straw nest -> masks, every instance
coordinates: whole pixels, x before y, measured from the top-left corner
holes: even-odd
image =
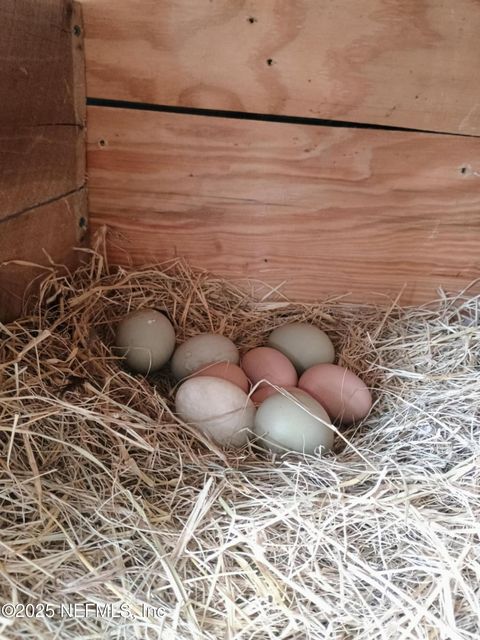
[[[2,603],[14,603],[0,618],[0,637],[7,639],[258,639],[459,639],[480,638],[480,376],[480,296],[441,294],[434,304],[420,308],[352,306],[338,299],[311,305],[289,303],[276,293],[259,301],[233,285],[178,263],[137,270],[110,270],[101,252],[92,252],[86,264],[72,276],[47,273],[34,314],[0,329],[0,494],[1,498],[0,595]],[[304,318],[325,329],[336,344],[341,362],[360,374],[372,389],[376,402],[369,418],[338,436],[335,452],[324,457],[293,455],[274,457],[253,449],[223,452],[174,418],[169,374],[143,379],[125,372],[110,351],[115,323],[130,310],[149,306],[168,311],[180,340],[204,330],[225,333],[242,349],[260,344],[276,325]]]

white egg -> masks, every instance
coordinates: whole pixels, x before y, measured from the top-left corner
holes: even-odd
[[[229,362],[235,364],[239,364],[239,354],[237,348],[231,340],[224,336],[216,334],[205,333],[194,336],[188,339],[176,349],[171,362],[172,371],[176,379],[180,380],[192,374],[202,367],[215,363],[222,362]]]
[[[315,326],[307,323],[296,322],[282,326],[274,330],[270,335],[268,339],[268,345],[282,352],[293,364],[299,374],[314,365],[333,362],[335,358],[335,353],[333,344],[327,334]]]
[[[242,446],[248,441],[248,430],[253,431],[255,412],[255,407],[244,391],[230,381],[212,377],[203,376],[188,379],[179,387],[175,401],[176,413],[184,422],[194,425],[212,437],[219,445]]]
[[[328,451],[333,447],[334,435],[329,416],[320,404],[307,393],[298,389],[289,389],[288,392],[293,398],[278,392],[266,398],[256,411],[254,433],[261,438],[261,444],[272,451],[279,453],[284,453],[288,450],[312,454],[318,447],[322,447],[322,454]]]
[[[124,357],[127,365],[131,370],[145,374],[159,369],[170,359],[175,347],[175,334],[173,326],[165,315],[153,309],[143,309],[130,314],[123,319],[117,327],[115,352],[119,355]]]

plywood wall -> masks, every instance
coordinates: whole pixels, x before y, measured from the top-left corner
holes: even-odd
[[[12,319],[22,311],[25,291],[32,280],[42,272],[42,265],[71,263],[75,261],[74,246],[80,243],[85,234],[87,223],[85,148],[85,79],[83,45],[83,29],[79,5],[67,0],[2,0],[0,11],[2,34],[0,41],[0,320]],[[40,264],[38,269],[25,263]]]
[[[88,110],[89,134],[88,157],[93,228],[109,225],[109,255],[114,262],[139,264],[181,255],[194,264],[237,279],[259,278],[273,286],[285,282],[284,290],[293,298],[307,299],[350,292],[355,301],[395,295],[404,288],[403,303],[418,303],[436,296],[436,288],[459,289],[480,275],[480,70],[480,4],[474,0],[408,2],[331,0],[218,0],[138,0],[83,0],[86,22],[87,83],[89,96],[100,100]],[[266,121],[265,116],[303,116],[303,123]],[[388,125],[407,130],[385,130]]]
[[[88,91],[90,96],[159,104],[312,117],[401,126],[427,130],[480,134],[480,3],[475,0],[173,0],[83,0],[88,38],[87,47]]]
[[[377,292],[394,296],[405,286],[404,302],[418,302],[434,295],[435,283],[451,286],[472,279],[480,270],[480,191],[474,169],[480,170],[480,140],[448,136],[245,121],[178,114],[150,113],[96,107],[89,110],[88,142],[92,225],[110,225],[110,256],[114,262],[135,264],[180,256],[228,277],[265,280],[273,284],[287,280],[284,291],[292,297],[309,300],[322,295],[352,292],[355,301]]]

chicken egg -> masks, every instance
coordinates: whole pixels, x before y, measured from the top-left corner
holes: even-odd
[[[178,389],[175,402],[176,412],[184,422],[194,425],[207,434],[217,443],[223,446],[242,446],[248,441],[248,431],[253,429],[255,414],[255,407],[245,392],[231,382],[223,379],[205,376],[188,378]]]
[[[297,384],[298,378],[295,368],[288,358],[279,351],[269,347],[259,347],[249,350],[243,357],[241,361],[241,366],[251,382],[253,386],[264,380],[281,387],[293,387]],[[266,394],[261,392],[267,387],[273,388],[265,383],[261,383],[252,395],[253,402],[259,402],[261,398],[265,398]]]
[[[351,371],[343,367],[332,364],[320,364],[310,368],[301,375],[298,386],[317,400],[326,410],[332,420],[337,420],[345,425],[359,421],[367,415],[372,405],[371,393],[363,381]]]
[[[237,365],[227,362],[220,362],[211,365],[207,365],[192,374],[192,377],[205,376],[220,378],[231,382],[248,394],[249,388],[249,381],[243,370]]]
[[[158,370],[170,359],[175,347],[175,334],[173,326],[165,315],[154,309],[144,309],[134,312],[123,318],[117,327],[115,345],[115,353],[123,357],[127,366],[133,371],[145,374]]]
[[[206,365],[223,362],[229,362],[237,365],[239,361],[239,354],[237,349],[233,342],[225,336],[209,333],[204,333],[192,337],[188,339],[175,350],[171,364],[173,374],[177,380],[183,379]]]
[[[277,389],[273,386],[269,385],[265,385],[258,389],[253,393],[252,393],[251,397],[253,401],[256,405],[260,405],[264,400],[277,392]]]
[[[261,438],[262,445],[274,452],[283,453],[287,450],[312,454],[320,446],[324,454],[333,447],[334,435],[328,415],[321,405],[307,393],[299,389],[287,389],[288,393],[277,392],[264,400],[257,410],[255,417],[254,433]]]
[[[272,332],[268,339],[268,345],[282,352],[293,364],[299,374],[315,364],[326,363],[332,363],[335,358],[335,353],[333,344],[327,334],[315,326],[307,323],[296,322],[279,327]]]

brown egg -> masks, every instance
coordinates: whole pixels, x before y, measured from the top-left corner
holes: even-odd
[[[263,385],[257,389],[251,396],[252,401],[257,405],[259,405],[267,398],[277,392],[275,388],[269,385]]]
[[[298,387],[309,393],[313,397],[325,408],[332,420],[337,420],[346,425],[359,421],[367,415],[372,405],[372,398],[369,390],[362,380],[352,372],[340,366],[332,364],[320,364],[307,369],[302,375],[298,383]]]
[[[295,368],[288,358],[279,351],[270,347],[258,347],[247,352],[243,357],[241,361],[241,367],[253,385],[265,380],[280,387],[295,387],[298,381],[298,377]],[[266,387],[273,393],[276,391],[266,383],[261,383],[252,396],[252,400],[257,403],[259,398],[265,399],[265,393],[261,393]]]
[[[241,389],[247,394],[249,390],[249,382],[247,377],[239,366],[228,362],[220,362],[203,367],[194,373],[191,377],[206,376],[217,378],[219,378],[230,381]]]

